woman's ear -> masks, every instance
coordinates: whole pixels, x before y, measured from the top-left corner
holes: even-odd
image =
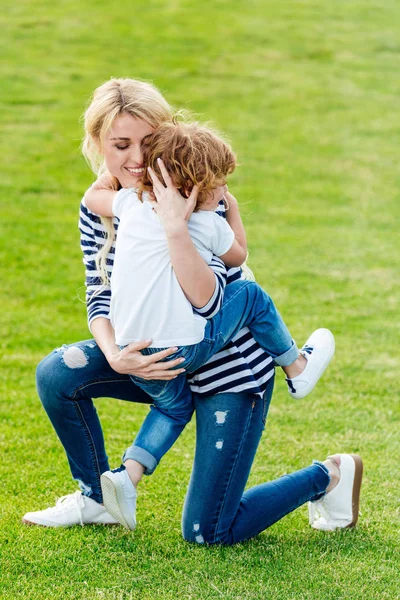
[[[94,139],[93,137],[93,141],[96,147],[98,154],[103,155],[104,153],[103,146],[100,139]]]

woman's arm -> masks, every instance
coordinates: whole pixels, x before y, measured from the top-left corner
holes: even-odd
[[[207,303],[202,307],[193,307],[194,312],[207,319],[212,318],[220,309],[223,301],[225,289],[227,282],[227,270],[226,266],[220,258],[216,256],[213,256],[209,265],[214,273],[216,283],[214,293]]]
[[[190,236],[187,223],[195,207],[198,191],[195,186],[188,198],[184,198],[175,188],[163,163],[159,158],[159,164],[165,184],[164,186],[150,168],[149,171],[153,184],[154,195],[158,201],[153,203],[153,207],[163,224],[167,237],[171,261],[175,274],[182,289],[187,298],[192,305],[199,308],[207,305],[214,295],[217,282],[213,270],[206,264],[194,245]]]
[[[195,307],[204,307],[210,300],[215,292],[216,280],[213,270],[208,266],[195,247],[189,233],[188,228],[187,221],[183,220],[176,223],[173,227],[165,229],[167,237],[170,257],[174,272],[182,289],[190,303]]]
[[[243,248],[237,240],[235,239],[230,249],[224,254],[220,256],[224,263],[229,267],[240,267],[245,261],[247,257],[247,247]]]
[[[235,241],[232,247],[225,255],[221,256],[222,260],[230,267],[241,266],[247,257],[247,242],[246,233],[240,214],[237,199],[228,191],[226,191],[225,196],[228,206],[226,212],[227,221],[234,233],[235,237]]]
[[[154,379],[165,380],[170,380],[175,378],[178,374],[183,373],[185,369],[172,369],[182,363],[184,359],[180,358],[166,362],[159,363],[161,360],[176,352],[177,348],[170,348],[144,357],[140,352],[141,349],[147,348],[150,344],[152,340],[147,340],[130,344],[121,350],[115,343],[114,331],[108,318],[96,318],[91,325],[91,331],[96,342],[102,351],[111,367],[115,371],[120,374],[134,375],[141,378],[150,380]]]

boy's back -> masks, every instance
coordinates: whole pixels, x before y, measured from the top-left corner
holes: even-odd
[[[144,339],[152,339],[151,347],[185,346],[195,344],[202,340],[204,335],[205,319],[194,313],[179,284],[172,268],[166,235],[163,227],[144,194],[142,203],[133,189],[122,189],[116,194],[113,204],[113,212],[120,219],[114,265],[111,281],[112,295],[110,316],[115,332],[117,345],[124,345]],[[190,236],[205,262],[210,263],[213,255],[222,255],[230,248],[234,239],[234,234],[225,220],[212,211],[200,211],[193,214],[188,223]]]

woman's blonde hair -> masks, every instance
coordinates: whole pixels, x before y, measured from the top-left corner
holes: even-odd
[[[101,152],[105,135],[110,128],[115,118],[124,113],[129,114],[148,123],[151,127],[156,128],[164,122],[172,119],[173,109],[155,86],[147,82],[126,78],[113,78],[96,88],[83,117],[85,134],[82,146],[82,152],[91,168],[98,177],[105,171],[104,160]],[[115,233],[112,218],[101,217],[107,236],[106,242],[96,257],[96,265],[104,283],[108,283],[108,277],[106,260],[114,239]],[[112,178],[112,185],[117,190],[121,187],[116,178]]]
[[[156,159],[162,159],[175,187],[186,197],[190,194],[194,186],[198,186],[199,192],[195,210],[199,210],[215,188],[225,184],[227,176],[234,171],[236,164],[236,157],[230,146],[222,137],[220,133],[196,122],[179,122],[175,120],[161,124],[150,137],[146,137],[143,147],[143,158],[146,169],[143,177],[139,185],[139,197],[141,198],[142,191],[152,191],[152,182],[146,168],[151,168],[162,181],[162,176]]]

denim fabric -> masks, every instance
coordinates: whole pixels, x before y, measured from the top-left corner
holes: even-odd
[[[223,305],[217,314],[206,323],[204,338],[199,344],[181,347],[171,358],[184,357],[185,361],[182,366],[191,374],[205,364],[210,358],[224,347],[243,327],[248,326],[253,336],[263,349],[267,351],[279,365],[290,365],[298,356],[298,350],[271,298],[254,282],[239,280],[226,287]],[[192,395],[185,373],[170,381],[151,381],[132,376],[133,381],[153,398],[155,410],[151,411],[145,420],[133,444],[124,454],[124,459],[129,458],[136,460],[144,466],[146,474],[151,474],[161,458],[168,450],[191,418],[193,411]],[[152,348],[141,351],[145,354],[157,352],[160,348]],[[160,438],[165,442],[160,446]]]
[[[56,349],[39,363],[36,373],[36,381],[38,393],[44,408],[65,450],[73,478],[77,481],[82,492],[98,502],[102,502],[100,475],[109,469],[108,458],[105,451],[103,433],[92,398],[109,397],[141,403],[151,403],[151,398],[133,383],[128,375],[120,375],[112,369],[94,340],[87,340]]]
[[[329,477],[326,467],[318,463],[274,481],[256,486],[243,492],[265,423],[273,387],[271,378],[263,399],[253,394],[242,393],[238,394],[228,393],[206,396],[194,395],[197,431],[195,459],[185,503],[182,526],[185,539],[195,542],[232,544],[252,537],[306,501],[316,499],[323,495],[329,482]],[[37,368],[37,387],[42,403],[67,455],[72,475],[78,482],[83,494],[101,503],[100,474],[109,469],[102,430],[92,398],[108,397],[135,402],[151,402],[150,398],[126,376],[118,374],[111,369],[101,351],[92,339],[57,349],[44,359]]]
[[[273,378],[269,383],[263,398],[242,392],[238,394],[226,393],[208,397],[194,395],[196,415],[196,448],[194,462],[183,511],[182,524],[183,537],[189,542],[232,545],[255,536],[306,502],[319,499],[325,492],[330,480],[327,468],[322,463],[317,463],[291,474],[283,476],[276,480],[258,485],[244,491],[261,436],[264,429],[273,389]]]

